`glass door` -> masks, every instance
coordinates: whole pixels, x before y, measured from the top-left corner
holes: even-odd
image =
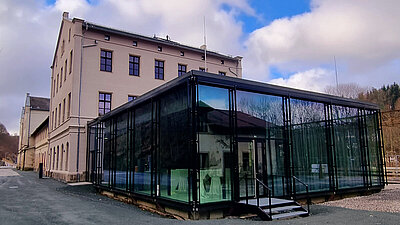
[[[246,141],[242,141],[238,142],[238,158],[239,180],[239,188],[240,198],[245,198],[246,196],[253,197],[255,196],[254,180],[255,174],[255,165],[254,167],[255,162],[254,141],[252,140],[248,140]]]
[[[260,183],[256,182],[256,178],[264,183],[268,186],[267,167],[268,167],[266,154],[265,141],[261,140],[242,140],[238,142],[238,157],[239,179],[239,188],[240,198],[244,198],[247,196],[252,197],[252,198],[256,196],[256,184],[260,185],[259,186],[259,194],[262,198],[262,196],[266,196],[268,193],[263,187]]]

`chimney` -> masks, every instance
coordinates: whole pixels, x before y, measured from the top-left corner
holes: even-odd
[[[63,19],[69,19],[69,12],[63,12]]]

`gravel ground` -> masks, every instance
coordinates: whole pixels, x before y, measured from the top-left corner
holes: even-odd
[[[351,209],[373,211],[387,212],[396,213],[400,213],[400,184],[389,184],[385,189],[378,193],[372,194],[372,195],[356,197],[333,201],[323,203],[320,205],[340,207]]]

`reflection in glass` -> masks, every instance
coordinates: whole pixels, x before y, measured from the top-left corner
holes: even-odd
[[[255,172],[253,170],[251,174],[257,173],[257,178],[272,189],[275,197],[283,194],[283,177],[285,172],[284,165],[283,136],[283,122],[282,97],[268,95],[248,92],[238,90],[236,94],[237,98],[237,122],[238,138],[243,139],[248,141],[238,143],[239,173],[239,180],[240,196],[244,197],[245,191],[245,183],[244,176],[248,176],[250,172],[246,171],[246,167],[240,164],[243,158],[242,155],[247,152],[249,153],[250,161],[254,163],[257,156],[257,164],[250,166],[257,168]],[[247,184],[254,187],[254,180],[248,180]],[[265,195],[263,188],[260,186],[259,190],[261,195]],[[254,144],[258,151],[253,152]]]
[[[127,162],[128,164],[127,157],[127,113],[125,113],[118,115],[116,119],[117,123],[116,124],[116,147],[115,158],[116,156],[115,174],[116,178],[115,179],[115,187],[121,189],[126,189],[127,185],[127,167],[128,169]]]
[[[230,162],[231,156],[230,143],[229,104],[228,90],[220,88],[199,85],[199,99],[198,103],[199,129],[198,135],[200,160],[200,188],[199,186],[200,203],[224,201],[231,199],[231,177]]]
[[[188,123],[189,119],[188,115],[187,94],[186,85],[176,90],[169,92],[159,100],[160,108],[160,142],[158,158],[158,173],[160,184],[160,196],[181,201],[188,202],[189,190],[188,168],[190,164],[189,143],[190,133],[188,127]]]
[[[151,124],[151,109],[152,111],[151,102],[135,110],[135,137],[134,144],[135,142],[134,155],[134,192],[150,195],[151,193],[151,172],[152,168],[151,139],[151,131],[152,133]]]
[[[324,105],[320,103],[294,99],[290,99],[291,115],[291,125],[292,138],[294,175],[309,185],[310,191],[318,191],[329,190],[329,184],[328,162],[325,123]],[[296,183],[296,190],[301,191],[305,191],[304,186],[303,185]]]
[[[360,143],[360,130],[358,114],[358,110],[354,108],[339,106],[332,106],[333,115],[333,128],[334,132],[337,174],[338,184],[339,188],[346,188],[362,186],[364,185],[363,176],[362,161]]]

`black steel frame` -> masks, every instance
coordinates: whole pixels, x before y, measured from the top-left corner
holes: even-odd
[[[98,188],[105,189],[135,197],[146,199],[186,209],[196,213],[205,209],[225,207],[240,200],[238,168],[238,141],[236,91],[240,90],[282,97],[284,162],[285,170],[283,180],[283,197],[289,198],[304,197],[304,193],[297,193],[295,189],[295,181],[301,182],[294,176],[293,157],[293,139],[291,119],[291,98],[324,103],[325,127],[328,155],[330,191],[311,193],[315,195],[325,195],[330,193],[382,188],[385,180],[387,182],[382,133],[382,122],[379,108],[374,104],[322,94],[281,87],[242,79],[220,76],[199,71],[191,71],[185,75],[177,78],[147,93],[135,100],[127,103],[88,123],[87,170],[87,179],[95,184]],[[199,200],[199,179],[200,175],[198,126],[199,120],[197,109],[199,100],[198,89],[199,84],[204,85],[227,88],[229,92],[229,109],[230,145],[232,158],[231,171],[233,171],[231,182],[232,192],[231,201],[201,204]],[[188,111],[190,136],[189,145],[189,151],[192,167],[188,168],[189,201],[185,203],[160,197],[157,186],[160,182],[160,178],[157,173],[157,153],[159,149],[159,139],[160,131],[159,122],[159,109],[158,96],[180,85],[186,85],[188,96]],[[352,107],[358,108],[358,120],[360,136],[361,154],[364,164],[362,165],[363,171],[364,187],[359,188],[339,189],[338,187],[334,133],[332,105]],[[134,158],[134,152],[129,153],[129,149],[133,149],[134,140],[129,136],[134,135],[135,113],[134,109],[151,101],[152,110],[151,133],[151,158],[152,162],[151,175],[151,195],[147,196],[139,193],[135,193],[130,175],[133,171],[132,162]],[[104,121],[111,120],[110,134],[112,139],[110,143],[110,165],[115,168],[116,159],[115,150],[115,135],[117,123],[112,117],[128,111],[127,130],[128,134],[127,143],[127,156],[128,171],[126,175],[127,181],[130,181],[125,190],[118,189],[112,185],[115,181],[115,173],[110,172],[109,177],[114,181],[104,186],[101,182],[101,176],[104,156]],[[366,115],[373,113],[375,120],[378,154],[378,168],[380,184],[375,186],[371,182],[371,175],[370,160],[368,148],[368,142],[365,138],[367,134]],[[98,145],[103,144],[101,148],[95,146],[94,153],[90,151],[91,147],[89,139],[93,129],[95,129],[95,138]],[[269,189],[269,194],[274,193],[274,184]]]

